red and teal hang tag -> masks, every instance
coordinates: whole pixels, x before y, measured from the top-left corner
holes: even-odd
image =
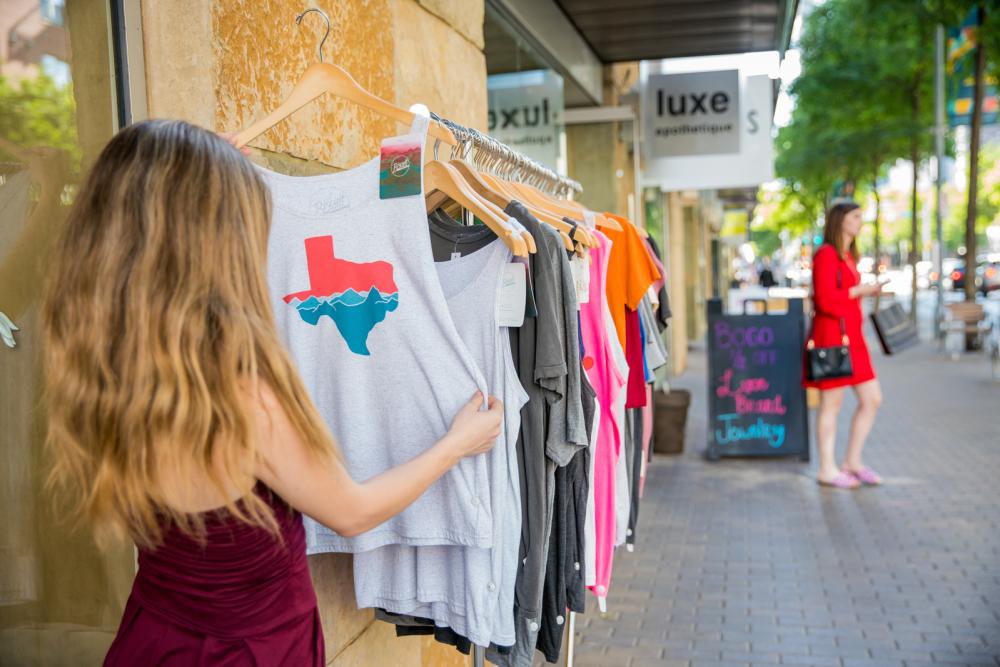
[[[409,134],[385,139],[381,143],[379,190],[380,200],[421,194],[421,176],[423,136],[418,134]]]

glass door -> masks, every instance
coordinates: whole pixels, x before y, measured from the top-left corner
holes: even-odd
[[[47,466],[44,449],[45,413],[40,377],[39,296],[53,245],[83,175],[116,128],[116,99],[113,72],[109,2],[103,0],[0,0],[0,505],[5,512],[0,524],[0,665],[99,665],[115,632],[134,572],[134,549],[126,543],[104,551],[97,549],[87,528],[75,528],[62,517],[45,485]]]

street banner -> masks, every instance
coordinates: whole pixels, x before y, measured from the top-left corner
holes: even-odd
[[[959,27],[948,29],[946,56],[947,72],[947,109],[950,126],[970,125],[974,101],[975,67],[975,53],[981,21],[979,9],[974,8]],[[982,124],[996,124],[1000,115],[1000,98],[996,78],[984,72],[983,83]]]

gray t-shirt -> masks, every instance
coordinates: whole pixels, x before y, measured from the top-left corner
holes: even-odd
[[[509,653],[501,654],[491,650],[486,654],[490,661],[506,667],[531,665],[536,639],[541,623],[542,592],[553,512],[555,462],[552,457],[563,459],[577,448],[575,444],[566,442],[563,435],[571,401],[568,395],[567,332],[565,288],[562,278],[563,266],[568,265],[558,233],[543,225],[518,202],[512,201],[504,211],[519,221],[535,239],[537,252],[528,259],[536,307],[536,317],[527,319],[520,329],[511,329],[511,344],[515,365],[530,400],[522,410],[522,429],[518,444],[522,498],[521,566],[517,578],[515,613],[517,640]],[[571,332],[576,335],[575,314]]]

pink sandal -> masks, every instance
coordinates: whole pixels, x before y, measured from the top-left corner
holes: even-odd
[[[861,486],[861,481],[850,472],[840,471],[833,479],[826,481],[817,478],[818,485],[847,490],[852,490]]]
[[[867,467],[864,467],[855,471],[847,470],[846,473],[854,477],[861,483],[871,486],[876,486],[881,485],[883,481],[881,477],[871,469]]]

